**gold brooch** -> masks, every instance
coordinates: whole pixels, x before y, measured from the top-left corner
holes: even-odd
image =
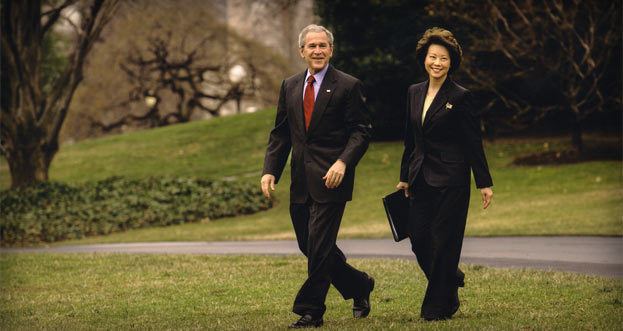
[[[453,106],[451,103],[446,103],[446,109],[451,110]]]

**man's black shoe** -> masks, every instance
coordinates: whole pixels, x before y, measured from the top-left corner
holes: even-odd
[[[354,298],[353,309],[353,316],[356,318],[364,318],[368,316],[370,312],[371,308],[370,301],[370,294],[374,288],[375,282],[374,278],[370,277],[366,274],[365,275],[369,284],[368,291],[364,296],[359,298]]]
[[[287,327],[290,328],[315,328],[319,327],[323,325],[323,321],[322,317],[315,319],[311,316],[311,315],[307,314],[302,316],[299,320],[292,324]]]

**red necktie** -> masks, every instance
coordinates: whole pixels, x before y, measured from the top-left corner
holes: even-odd
[[[305,126],[306,130],[308,129],[311,119],[314,107],[315,99],[315,93],[313,84],[315,81],[313,74],[307,78],[307,85],[305,90],[303,103],[304,107]]]

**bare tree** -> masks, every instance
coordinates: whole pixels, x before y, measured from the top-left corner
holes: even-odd
[[[127,100],[111,107],[127,106],[133,103],[145,103],[147,108],[127,112],[113,121],[106,121],[91,117],[91,125],[107,132],[124,125],[141,124],[148,127],[165,126],[174,123],[189,122],[196,110],[207,112],[212,116],[219,116],[223,105],[230,101],[236,101],[238,113],[240,110],[240,101],[246,91],[252,93],[255,74],[254,66],[250,63],[243,64],[250,73],[243,72],[242,76],[231,80],[230,65],[223,59],[216,60],[202,54],[202,49],[208,44],[216,44],[215,33],[210,33],[191,49],[187,50],[185,46],[187,40],[181,39],[180,45],[173,45],[172,35],[170,31],[149,39],[146,52],[133,46],[121,67],[133,87]],[[174,95],[176,107],[172,109],[164,109],[160,106],[165,94]]]
[[[588,116],[603,109],[608,100],[620,104],[620,92],[605,78],[615,62],[620,60],[613,57],[614,52],[621,42],[621,1],[544,0],[540,1],[490,0],[473,2],[454,0],[445,0],[428,7],[430,14],[439,15],[459,29],[467,39],[464,44],[469,45],[463,66],[465,73],[474,86],[494,95],[487,107],[496,107],[498,102],[512,111],[513,124],[531,124],[552,112],[564,112],[572,118],[571,135],[573,146],[581,152],[583,147],[582,134],[582,125]],[[606,89],[615,93],[604,93]]]
[[[83,78],[83,66],[86,58],[104,27],[110,20],[118,4],[118,0],[99,0],[85,1],[67,0],[62,2],[44,3],[40,0],[18,1],[2,0],[1,11],[2,42],[1,46],[2,66],[2,93],[0,127],[2,153],[6,158],[10,168],[12,188],[20,187],[47,180],[49,167],[59,147],[58,138],[75,90]],[[44,91],[42,73],[42,46],[45,35],[52,32],[52,28],[63,16],[63,11],[71,6],[80,12],[80,23],[67,20],[77,31],[74,40],[74,46],[69,54],[68,63],[61,75],[51,83],[49,91]]]

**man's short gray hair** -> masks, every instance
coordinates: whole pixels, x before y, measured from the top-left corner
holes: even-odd
[[[330,45],[333,46],[334,40],[333,34],[327,29],[324,27],[319,25],[311,24],[301,30],[298,39],[300,49],[301,47],[302,49],[305,45],[305,41],[306,35],[310,32],[325,32],[328,37]]]

